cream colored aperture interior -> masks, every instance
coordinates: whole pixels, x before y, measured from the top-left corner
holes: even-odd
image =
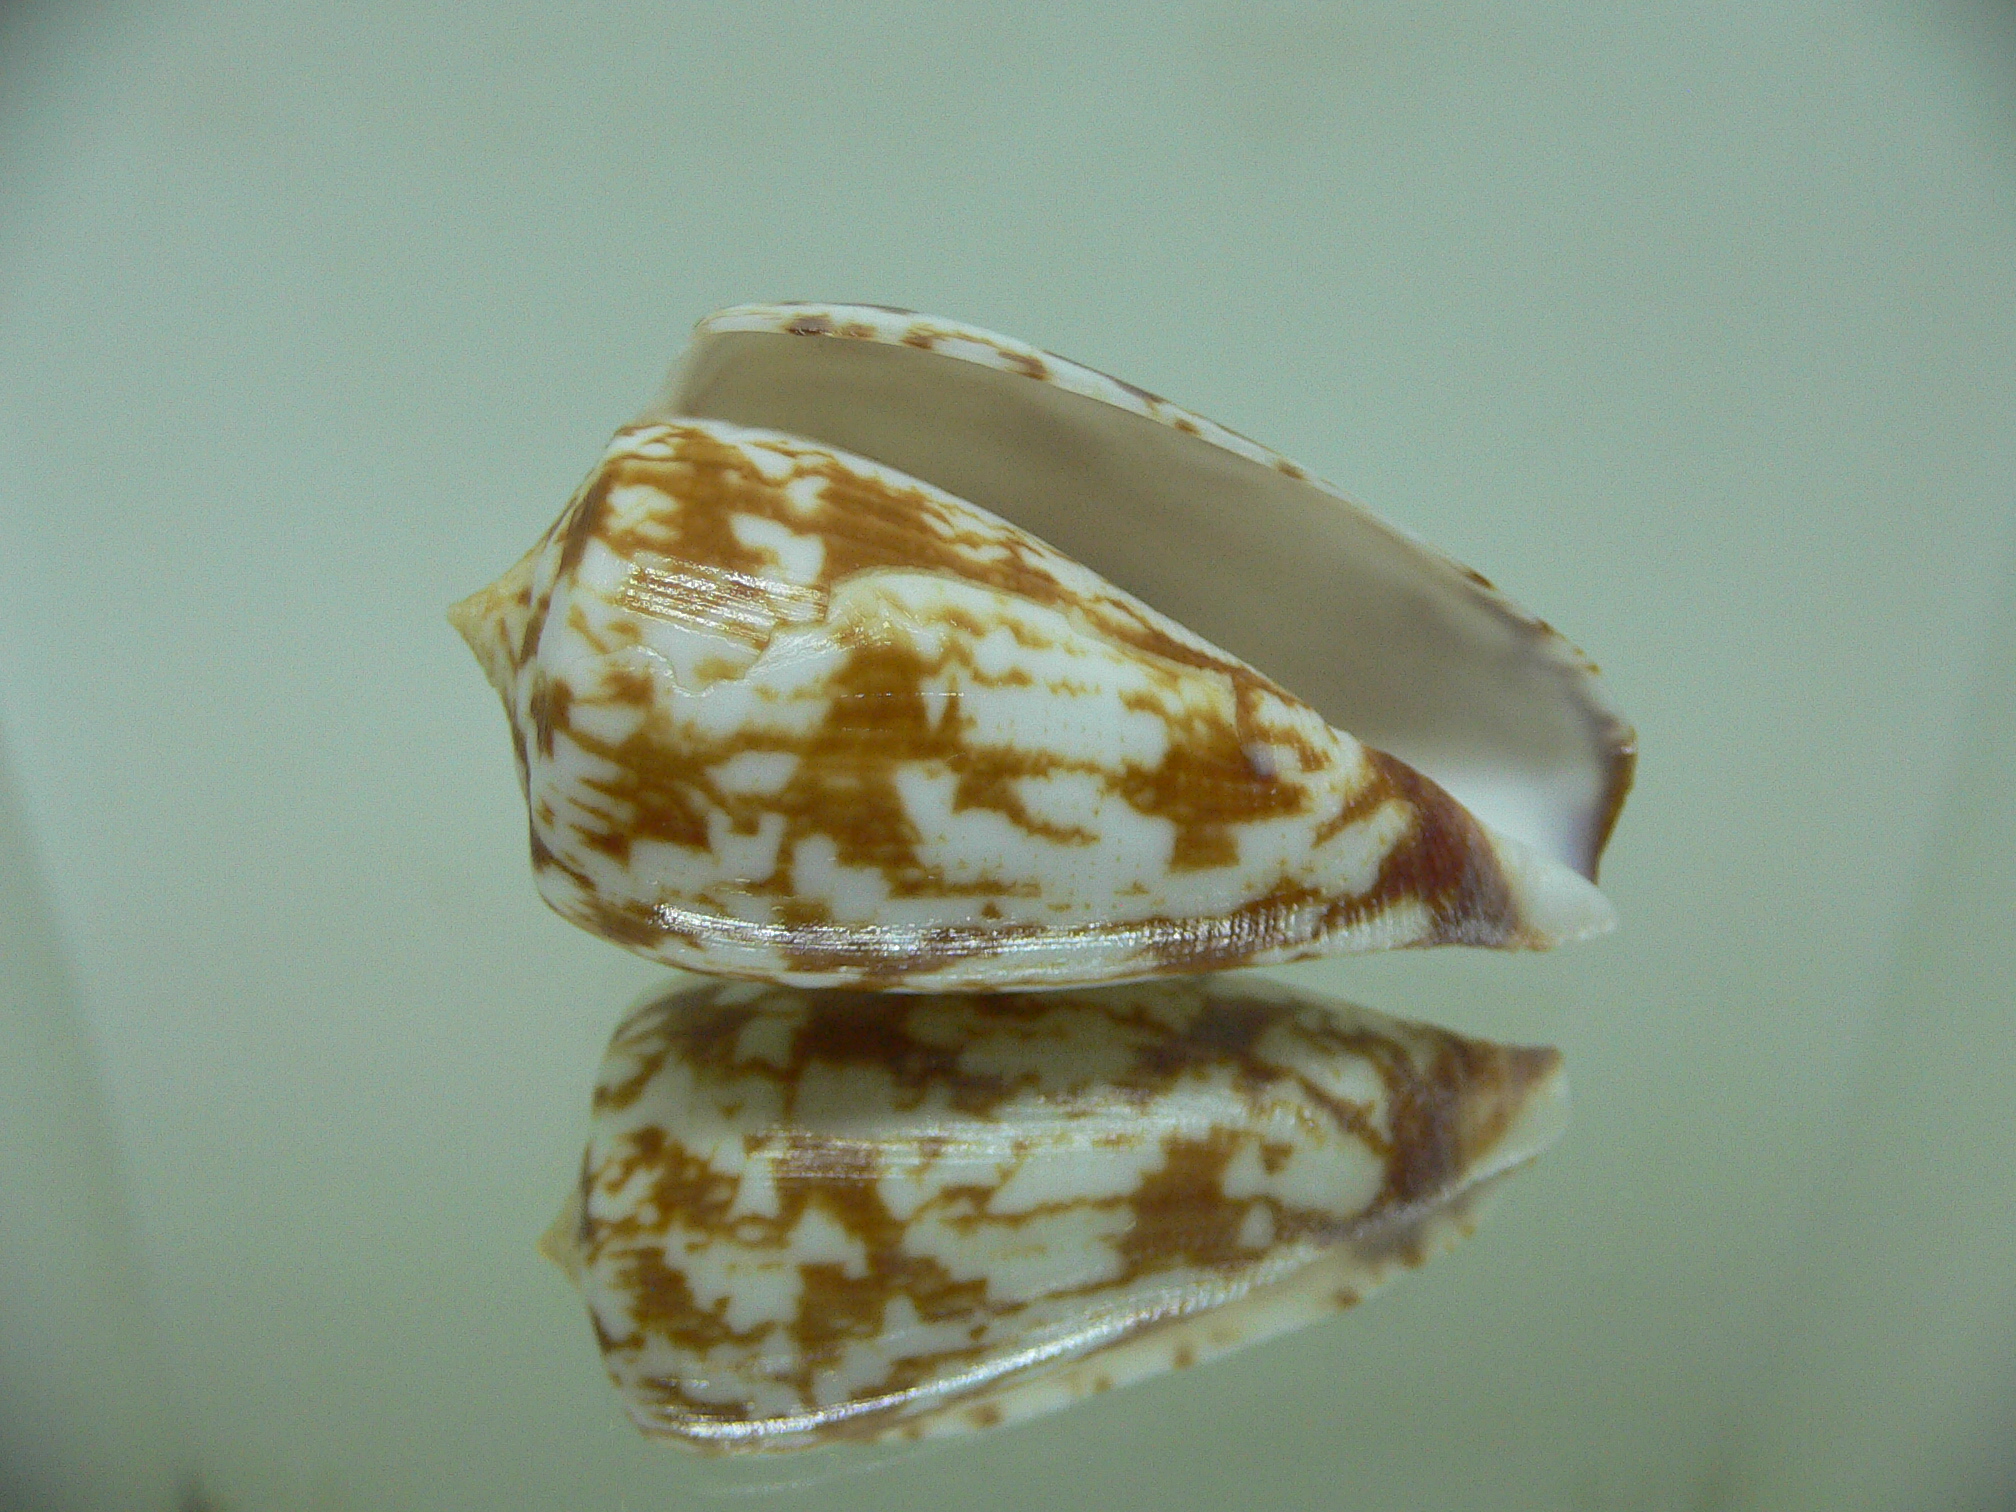
[[[1628,779],[1632,736],[1580,653],[1452,562],[1299,474],[1221,445],[1183,412],[1072,363],[987,334],[932,321],[955,355],[904,344],[905,313],[851,306],[758,306],[711,316],[647,417],[700,416],[809,436],[899,469],[1013,521],[1274,679],[1339,728],[1429,775],[1488,824],[1591,878]],[[1041,377],[984,360],[1003,353],[1040,360]]]

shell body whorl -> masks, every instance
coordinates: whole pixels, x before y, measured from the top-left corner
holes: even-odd
[[[505,579],[457,607],[456,620],[503,696],[520,761],[541,894],[571,921],[672,966],[783,983],[923,990],[1092,983],[1289,960],[1321,953],[1443,943],[1538,947],[1607,929],[1609,905],[1574,871],[1487,827],[1424,774],[1357,741],[1258,671],[1009,522],[923,482],[820,442],[703,419],[668,419],[626,428],[549,534]]]

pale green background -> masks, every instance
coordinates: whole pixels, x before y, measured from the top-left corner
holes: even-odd
[[[45,4],[0,9],[0,1246],[0,1495],[23,1507],[166,1508],[270,1509],[1025,1508],[1652,1509],[1994,1507],[2016,1490],[2016,580],[2016,29],[2007,6],[1959,3],[1076,6]],[[1490,575],[1597,655],[1644,738],[1640,786],[1605,869],[1622,932],[1547,959],[1421,955],[1297,968],[1288,978],[1488,1035],[1566,1047],[1577,1123],[1472,1245],[1349,1318],[1028,1427],[888,1461],[811,1461],[774,1488],[641,1441],[617,1413],[575,1299],[530,1248],[568,1176],[602,1039],[653,969],[565,926],[534,897],[502,720],[441,611],[528,546],[707,309],[792,295],[902,303],[1002,329],[1150,386],[1283,450]]]

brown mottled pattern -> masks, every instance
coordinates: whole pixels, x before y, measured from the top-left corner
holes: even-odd
[[[1339,1247],[1363,1263],[1333,1301],[1354,1301],[1396,1265],[1419,1264],[1422,1227],[1436,1210],[1453,1208],[1560,1058],[1553,1050],[1500,1047],[1334,1005],[1326,1008],[1262,982],[1199,977],[1172,983],[1060,993],[897,997],[714,984],[672,992],[638,1009],[618,1030],[595,1093],[596,1128],[582,1170],[575,1260],[608,1367],[642,1427],[715,1447],[759,1447],[880,1434],[919,1414],[963,1401],[983,1423],[990,1393],[1049,1362],[1081,1358]],[[1029,1226],[1029,1244],[1051,1243],[1046,1224],[1071,1211],[1117,1218],[1109,1239],[1078,1242],[1111,1258],[1111,1271],[1072,1255],[1038,1295],[1002,1294],[991,1272],[959,1276],[920,1239],[920,1222],[997,1233]],[[1342,1145],[1366,1150],[1383,1173],[1372,1193],[1305,1201],[1227,1193],[1228,1168],[1246,1151],[1279,1165]],[[1123,1191],[1059,1197],[1003,1213],[989,1199],[1053,1148],[1083,1152],[1104,1141],[1135,1176]],[[751,1265],[767,1254],[798,1272],[791,1315],[731,1323],[732,1296],[701,1300],[693,1266],[719,1277],[723,1255]],[[977,1140],[989,1157],[935,1186],[914,1214],[892,1211],[883,1184]],[[795,1232],[811,1213],[849,1236],[863,1262],[792,1257]],[[740,1168],[765,1170],[775,1202],[739,1208]],[[1258,1252],[1240,1238],[1256,1207],[1265,1207],[1269,1240]],[[812,1087],[878,1086],[837,1106]],[[924,1347],[905,1347],[905,1328],[930,1334]],[[879,1367],[863,1371],[861,1349],[881,1352]],[[1059,1127],[1087,1130],[1055,1147]],[[1366,1100],[1330,1090],[1364,1084]]]
[[[766,330],[811,337],[845,336],[932,351],[947,342],[959,342],[963,354],[975,348],[992,349],[990,365],[1100,400],[1218,446],[1311,486],[1347,508],[1353,508],[1335,488],[1316,479],[1301,466],[1237,432],[1181,408],[1158,395],[1092,367],[971,326],[891,305],[788,302],[723,310],[699,324],[703,337],[713,329]],[[1629,793],[1635,773],[1636,736],[1630,725],[1600,697],[1588,700],[1586,687],[1581,711],[1588,720],[1593,752],[1602,769],[1598,798],[1578,869],[1594,882],[1599,861]],[[1506,599],[1485,576],[1450,560],[1453,570],[1483,592],[1492,611],[1547,643],[1564,670],[1579,663],[1579,674],[1594,679],[1599,669],[1550,628]],[[871,311],[870,318],[835,321],[846,311]],[[807,313],[783,319],[785,312],[801,309]],[[898,321],[876,320],[875,316],[898,316]]]
[[[1092,775],[1135,811],[1173,826],[1169,869],[1180,874],[1235,866],[1241,827],[1310,813],[1321,795],[1348,794],[1334,817],[1314,827],[1314,844],[1388,804],[1405,804],[1412,822],[1369,890],[1341,897],[1288,876],[1203,918],[1144,915],[1123,920],[1143,974],[1207,969],[1321,951],[1327,938],[1414,902],[1432,919],[1425,943],[1518,944],[1523,926],[1490,844],[1465,810],[1413,769],[1369,749],[1355,771],[1267,710],[1301,706],[1252,667],[1188,637],[1026,534],[880,471],[855,467],[819,446],[766,437],[765,451],[789,465],[781,478],[707,424],[650,424],[624,434],[554,528],[560,548],[524,606],[515,659],[523,674],[513,738],[550,761],[560,734],[595,762],[588,804],[564,823],[534,811],[534,866],[572,878],[564,910],[579,923],[641,953],[742,937],[783,953],[793,973],[838,975],[864,986],[894,986],[960,961],[1124,926],[927,924],[886,932],[841,929],[795,888],[788,859],[740,891],[768,905],[768,922],[732,916],[708,898],[640,879],[632,896],[607,896],[581,858],[590,852],[626,868],[639,840],[708,852],[710,814],[725,814],[733,835],[755,835],[767,816],[782,816],[781,859],[809,835],[829,838],[839,865],[879,870],[892,898],[957,900],[1000,895],[1000,883],[950,879],[919,854],[919,835],[895,783],[902,766],[929,763],[956,776],[955,810],[990,810],[1030,837],[1066,846],[1096,844],[1096,834],[1031,814],[1016,784],[1066,771]],[[901,637],[856,631],[828,685],[829,709],[816,730],[704,734],[668,718],[650,674],[606,660],[624,644],[598,640],[576,605],[567,632],[606,656],[592,687],[547,671],[538,658],[549,620],[592,541],[632,567],[622,606],[669,620],[690,611],[760,651],[780,625],[818,620],[838,586],[879,568],[942,575],[1069,616],[1075,626],[1178,677],[1207,673],[1231,688],[1230,712],[1130,695],[1127,706],[1163,719],[1170,737],[1160,762],[1118,770],[979,739],[959,702],[926,697],[950,669],[970,688],[1027,684],[1026,671],[984,672],[972,648],[991,629],[1030,633],[1020,620],[964,623],[954,611],[936,655]],[[736,520],[767,522],[824,548],[814,580],[777,585],[770,553],[737,533]],[[724,791],[715,770],[750,751],[795,759],[781,792]],[[628,704],[644,716],[614,739],[582,711]],[[1279,771],[1249,754],[1258,747],[1289,749],[1295,759]],[[640,488],[667,502],[638,515]]]

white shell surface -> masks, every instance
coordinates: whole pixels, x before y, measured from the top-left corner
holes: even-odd
[[[1483,826],[1431,780],[1336,729],[1276,683],[1010,522],[883,465],[801,437],[691,419],[641,422],[620,433],[561,520],[510,575],[454,612],[507,705],[528,800],[537,884],[562,915],[642,954],[697,971],[790,983],[922,990],[1089,983],[1427,943],[1539,947],[1609,928],[1611,909],[1577,870]]]
[[[704,416],[811,437],[887,464],[1007,518],[1290,689],[1332,724],[1424,773],[1488,824],[1591,878],[1631,782],[1636,740],[1584,654],[1477,574],[1375,516],[1276,452],[1144,389],[1003,335],[943,318],[869,304],[788,303],[740,306],[708,317],[648,418]]]
[[[1193,1362],[1332,1313],[1467,1233],[1478,1194],[1559,1136],[1567,1104],[1556,1051],[1490,1045],[1298,995],[1252,978],[1204,978],[1045,994],[945,995],[837,994],[721,982],[672,992],[637,1009],[618,1030],[598,1078],[593,1129],[577,1188],[544,1245],[581,1286],[609,1372],[640,1428],[706,1449],[756,1451],[991,1426]]]

